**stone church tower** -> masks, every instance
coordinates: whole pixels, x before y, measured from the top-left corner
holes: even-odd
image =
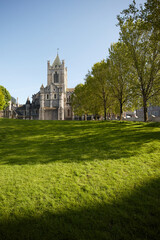
[[[72,111],[71,104],[71,96],[74,92],[74,88],[67,88],[67,70],[64,60],[60,61],[58,53],[52,65],[50,65],[50,61],[48,61],[47,68],[47,85],[45,88],[42,83],[42,85],[39,92],[33,95],[32,96],[32,101],[31,103],[28,97],[26,104],[12,108],[12,112],[16,118],[26,119],[39,120],[74,120],[74,115]],[[9,117],[10,108],[6,112],[6,117]]]
[[[45,87],[42,85],[40,89],[40,100],[39,119],[42,120],[57,120],[72,119],[72,112],[69,100],[70,100],[70,95],[71,95],[73,91],[71,89],[67,89],[67,67],[66,69],[64,60],[60,61],[58,54],[57,55],[52,65],[50,65],[50,61],[48,61],[47,68],[47,86]]]

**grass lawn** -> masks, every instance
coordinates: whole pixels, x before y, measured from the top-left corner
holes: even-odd
[[[105,122],[55,121],[32,121],[0,119],[0,240],[104,240],[160,240],[160,123]]]

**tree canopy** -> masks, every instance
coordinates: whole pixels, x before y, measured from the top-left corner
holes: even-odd
[[[148,0],[143,10],[142,6],[139,10],[136,6],[136,2],[134,1],[130,5],[128,9],[124,10],[118,17],[120,29],[120,41],[124,42],[128,49],[129,55],[132,65],[135,70],[135,84],[137,87],[136,91],[141,100],[142,105],[144,110],[144,121],[148,121],[147,109],[148,103],[156,100],[160,93],[160,44],[159,39],[157,33],[157,25],[154,20],[154,16],[155,7],[157,11],[160,10],[159,5],[155,4],[151,9],[150,1]],[[145,24],[149,21],[150,24],[148,25]],[[155,3],[158,1],[151,1]],[[153,19],[153,21],[150,20]]]
[[[4,95],[0,87],[0,110],[3,110],[5,103]]]
[[[95,108],[99,107],[99,111],[96,112],[98,113],[103,112],[103,116],[106,121],[107,115],[107,110],[111,107],[112,103],[112,96],[110,93],[108,85],[108,76],[109,78],[108,71],[108,66],[107,62],[103,60],[103,61],[97,63],[93,66],[91,71],[88,75],[86,79],[86,83],[88,87],[90,90],[92,97],[92,106],[95,106]]]
[[[135,0],[133,1],[126,10],[125,8],[117,17],[120,30],[120,37],[118,42],[111,45],[108,58],[93,65],[92,69],[88,73],[85,79],[85,83],[76,87],[73,100],[73,110],[85,114],[90,113],[94,115],[103,115],[105,120],[107,115],[107,114],[112,112],[117,113],[117,107],[119,104],[119,115],[122,120],[122,114],[124,110],[131,110],[143,107],[144,117],[144,121],[148,120],[147,108],[150,104],[154,105],[160,103],[160,0],[147,0],[145,4],[138,7]]]
[[[10,99],[11,101],[11,96],[7,89],[4,87],[0,85],[0,89],[4,97],[4,102],[3,109],[5,109],[9,104]]]
[[[126,46],[123,42],[119,42],[115,44],[112,44],[109,50],[109,57],[108,61],[109,65],[109,78],[108,85],[111,90],[112,94],[119,106],[119,112],[120,120],[122,120],[122,116],[123,110],[126,110],[127,108],[131,108],[132,104],[132,100],[134,96],[133,93],[134,84],[133,81],[133,76],[134,72],[132,68],[129,66],[131,66],[131,62],[129,57],[128,56],[128,50]]]

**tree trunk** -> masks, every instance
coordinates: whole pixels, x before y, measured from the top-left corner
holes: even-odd
[[[106,101],[107,103],[106,99],[106,95],[104,90],[104,88],[102,93],[103,95],[103,100],[104,114],[104,119],[105,121],[107,116],[106,111]]]
[[[123,109],[122,102],[120,100],[120,122],[122,119],[122,115],[123,111],[122,107]]]
[[[148,115],[147,106],[147,102],[145,96],[143,96],[143,106],[144,118],[144,122],[148,121]]]
[[[106,120],[106,102],[104,100],[104,120]]]
[[[107,116],[106,111],[106,103],[105,94],[103,99],[104,107],[104,119],[105,121]]]

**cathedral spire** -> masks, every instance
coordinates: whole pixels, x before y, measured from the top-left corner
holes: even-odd
[[[52,66],[56,67],[54,66],[60,66],[61,64],[61,63],[58,53],[58,48],[57,50],[57,55],[54,61]]]
[[[30,104],[30,102],[29,95],[26,102],[26,104]]]

